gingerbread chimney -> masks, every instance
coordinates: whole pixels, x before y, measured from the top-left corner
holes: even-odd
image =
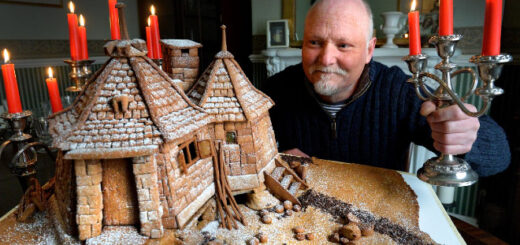
[[[182,39],[167,39],[165,40],[161,40],[163,47],[163,55],[164,59],[163,64],[163,69],[169,74],[171,78],[181,80],[176,82],[185,92],[189,90],[196,80],[198,76],[199,64],[198,48],[203,46],[199,43],[190,40]]]

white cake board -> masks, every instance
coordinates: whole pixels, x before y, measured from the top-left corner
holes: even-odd
[[[420,209],[419,212],[419,222],[420,230],[430,235],[433,240],[438,243],[448,245],[458,245],[460,244],[465,245],[466,243],[461,236],[454,225],[443,207],[431,185],[422,181],[412,174],[403,172],[399,172],[405,181],[413,190],[416,194]]]

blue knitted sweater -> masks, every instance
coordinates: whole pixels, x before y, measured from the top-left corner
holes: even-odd
[[[318,99],[305,77],[301,64],[292,66],[269,78],[263,85],[262,90],[275,101],[275,106],[269,111],[280,151],[297,148],[309,155],[324,159],[358,163],[398,170],[405,170],[410,141],[434,151],[430,128],[425,119],[419,112],[422,102],[416,95],[413,85],[406,82],[407,76],[397,67],[388,67],[372,60],[365,68],[364,85],[358,87],[353,96],[347,101],[347,105],[337,113],[336,118],[332,118],[318,105]],[[478,132],[478,137],[471,150],[463,156],[481,176],[493,175],[506,169],[510,162],[510,150],[504,131],[488,116],[479,117],[481,127]]]

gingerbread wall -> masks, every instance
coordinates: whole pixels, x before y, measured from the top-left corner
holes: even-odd
[[[260,115],[257,119],[256,123],[252,124],[252,133],[256,152],[257,162],[257,171],[259,171],[265,167],[276,156],[277,152],[277,147],[275,137],[270,118],[269,113],[265,112],[264,114]]]
[[[74,165],[77,189],[77,206],[76,221],[78,225],[79,239],[82,240],[100,235],[102,230],[102,225],[103,215],[102,211],[103,207],[103,195],[101,190],[102,174],[102,166],[100,160],[75,160]]]
[[[256,164],[255,147],[251,127],[251,123],[245,121],[241,122],[234,122],[214,123],[214,139],[220,142],[223,142],[224,157],[226,170],[229,176],[236,176],[253,174],[257,174]],[[226,142],[226,132],[236,132],[236,144]]]
[[[199,160],[188,168],[185,174],[177,159],[180,150],[178,146],[185,142],[182,140],[173,142],[164,144],[161,149],[161,153],[156,156],[159,176],[159,184],[160,200],[162,208],[165,212],[162,218],[166,228],[181,228],[191,217],[214,193],[214,189],[212,187],[214,174],[213,169],[213,163],[211,157],[204,158]],[[204,127],[197,132],[196,136],[198,141],[210,138],[208,128]]]

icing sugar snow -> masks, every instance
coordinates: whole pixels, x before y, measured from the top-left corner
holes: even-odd
[[[90,245],[119,244],[145,244],[147,238],[140,235],[136,228],[131,226],[110,226],[104,228],[103,233],[99,236],[93,238],[87,239],[86,244]]]
[[[12,244],[16,245],[35,244],[41,245],[54,244],[58,244],[54,230],[53,225],[49,219],[47,213],[38,212],[33,215],[33,221],[28,223],[15,222],[14,225],[9,227],[6,232],[3,232],[4,235],[0,235],[0,244]],[[23,236],[24,239],[19,239]]]

